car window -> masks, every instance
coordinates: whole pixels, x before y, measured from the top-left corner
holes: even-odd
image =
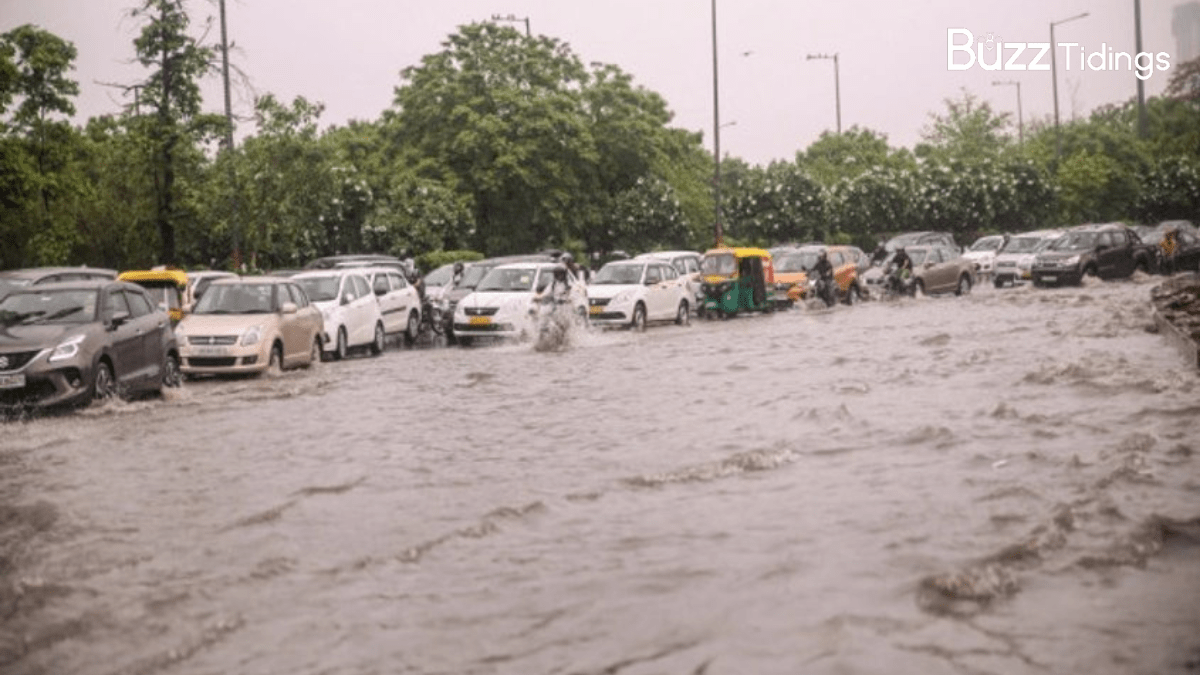
[[[153,313],[154,309],[150,299],[143,293],[135,291],[126,290],[125,293],[128,304],[131,310],[132,316],[137,317],[144,316]]]
[[[365,279],[359,276],[353,277],[353,282],[357,291],[357,297],[363,297],[371,294],[371,290]]]
[[[375,294],[380,295],[386,294],[391,291],[390,287],[388,277],[385,273],[380,272],[375,275],[372,286],[372,290]]]
[[[677,268],[673,265],[669,265],[662,268],[664,274],[664,278],[668,280],[674,280],[679,278],[679,272]]]
[[[291,296],[298,308],[308,307],[310,305],[310,301],[303,288],[296,284],[287,284]]]
[[[1114,245],[1115,243],[1111,232],[1104,232],[1099,235],[1098,241],[1098,246],[1110,247]]]
[[[123,312],[127,314],[131,313],[123,292],[119,290],[111,290],[106,293],[105,306],[106,314],[110,317],[119,312]]]
[[[647,270],[645,280],[646,285],[660,282],[662,279],[662,275],[661,268],[657,265],[650,265]]]
[[[393,273],[389,272],[387,275],[390,280],[392,288],[398,290],[406,288],[408,285],[407,279],[406,281],[403,276],[397,273]]]
[[[39,284],[48,283],[55,283],[59,282],[63,280],[63,276],[55,274],[57,275],[49,275],[38,279],[35,283]]]

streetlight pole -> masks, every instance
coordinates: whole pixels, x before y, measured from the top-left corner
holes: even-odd
[[[840,79],[838,59],[838,52],[831,55],[823,54],[811,54],[807,55],[806,60],[820,59],[833,60],[835,71],[835,95],[836,113],[837,131],[840,136],[842,131],[841,120],[840,97]]]
[[[993,81],[993,86],[1011,85],[1016,87],[1017,95],[1018,114],[1019,126],[1019,143],[1023,146],[1023,116],[1022,111],[1020,81],[1008,80],[1006,81]]]
[[[231,220],[232,238],[232,262],[235,270],[240,271],[241,257],[241,225],[239,221],[237,195],[235,185],[235,170],[233,165],[232,156],[234,148],[234,126],[232,113],[231,100],[225,0],[220,0],[219,5],[220,15],[222,63],[224,98],[224,107],[226,120],[225,139],[225,151],[230,155],[226,158],[230,177],[232,216]]]
[[[1145,101],[1144,82],[1140,77],[1136,77],[1136,81],[1138,108],[1138,134],[1140,138],[1146,138],[1148,134]],[[1141,54],[1143,50],[1141,22],[1141,15],[1140,0],[1134,0],[1135,25],[1136,35],[1136,50],[1137,54]]]
[[[1062,148],[1059,107],[1058,101],[1057,84],[1056,55],[1057,47],[1054,36],[1054,30],[1055,26],[1079,19],[1089,16],[1088,11],[1084,13],[1061,20],[1050,23],[1050,46],[1052,58],[1052,86],[1054,102],[1055,131],[1056,137],[1056,158],[1061,159]]]
[[[720,131],[719,100],[718,52],[717,45],[717,9],[716,0],[711,0],[712,28],[713,82],[714,118],[713,124],[714,130],[714,157],[715,161],[714,174],[715,230],[716,246],[720,247],[723,243],[723,233],[721,219]]]
[[[491,17],[493,21],[524,22],[526,29],[527,38],[531,36],[530,21],[530,17],[518,17],[512,14],[502,16],[498,14],[495,14]]]

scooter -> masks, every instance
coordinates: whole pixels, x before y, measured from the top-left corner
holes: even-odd
[[[837,296],[836,285],[832,279],[821,277],[817,277],[810,282],[810,286],[813,296],[823,301],[827,308],[833,306],[837,301]]]
[[[529,312],[534,319],[535,327],[534,350],[539,352],[562,351],[569,347],[571,333],[575,319],[571,309],[570,300],[562,299],[538,298]]]

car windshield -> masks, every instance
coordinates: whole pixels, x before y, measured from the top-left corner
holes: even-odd
[[[814,252],[806,252],[804,253],[786,255],[779,260],[775,266],[775,272],[780,273],[792,273],[803,272],[811,269],[816,263],[818,258],[818,254]]]
[[[453,276],[453,264],[449,265],[444,265],[432,271],[425,276],[423,280],[426,288],[446,286],[450,282]]]
[[[1079,232],[1067,234],[1054,241],[1047,249],[1057,251],[1074,251],[1090,249],[1094,247],[1097,239],[1097,234],[1093,232]]]
[[[731,254],[715,254],[703,257],[701,268],[702,273],[706,275],[730,275],[735,273],[736,269],[736,258]]]
[[[1000,249],[1004,242],[1002,237],[986,237],[977,241],[970,249],[970,251],[977,252],[995,251]]]
[[[1037,237],[1014,237],[1005,245],[1001,251],[1003,253],[1030,253],[1035,251],[1046,244],[1050,240]]]
[[[16,292],[0,300],[0,323],[6,326],[41,323],[75,324],[92,322],[95,318],[97,290],[54,290],[35,292]]]
[[[537,272],[537,268],[503,268],[497,267],[487,273],[475,288],[476,292],[529,292],[533,290]]]
[[[333,301],[337,299],[339,289],[340,281],[339,277],[327,276],[320,277],[300,278],[295,279],[296,283],[304,290],[310,301],[317,302]]]
[[[595,275],[590,283],[594,285],[627,285],[640,283],[645,265],[624,263],[620,264],[614,264],[610,263],[601,268]]]
[[[928,255],[928,250],[924,249],[913,249],[907,251],[907,254],[911,260],[914,266],[922,264],[926,259]]]
[[[239,314],[270,313],[274,311],[273,296],[273,284],[247,284],[214,284],[209,287],[194,309],[194,314]]]
[[[495,269],[495,265],[471,265],[464,272],[456,287],[466,289],[476,289],[489,271]]]

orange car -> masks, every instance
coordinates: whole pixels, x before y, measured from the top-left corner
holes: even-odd
[[[816,263],[821,252],[825,251],[834,269],[834,275],[840,298],[848,304],[852,304],[861,299],[863,295],[858,276],[859,267],[865,257],[861,250],[851,246],[833,245],[807,245],[779,252],[775,266],[776,293],[785,294],[792,304],[806,298],[809,291],[808,272]]]

